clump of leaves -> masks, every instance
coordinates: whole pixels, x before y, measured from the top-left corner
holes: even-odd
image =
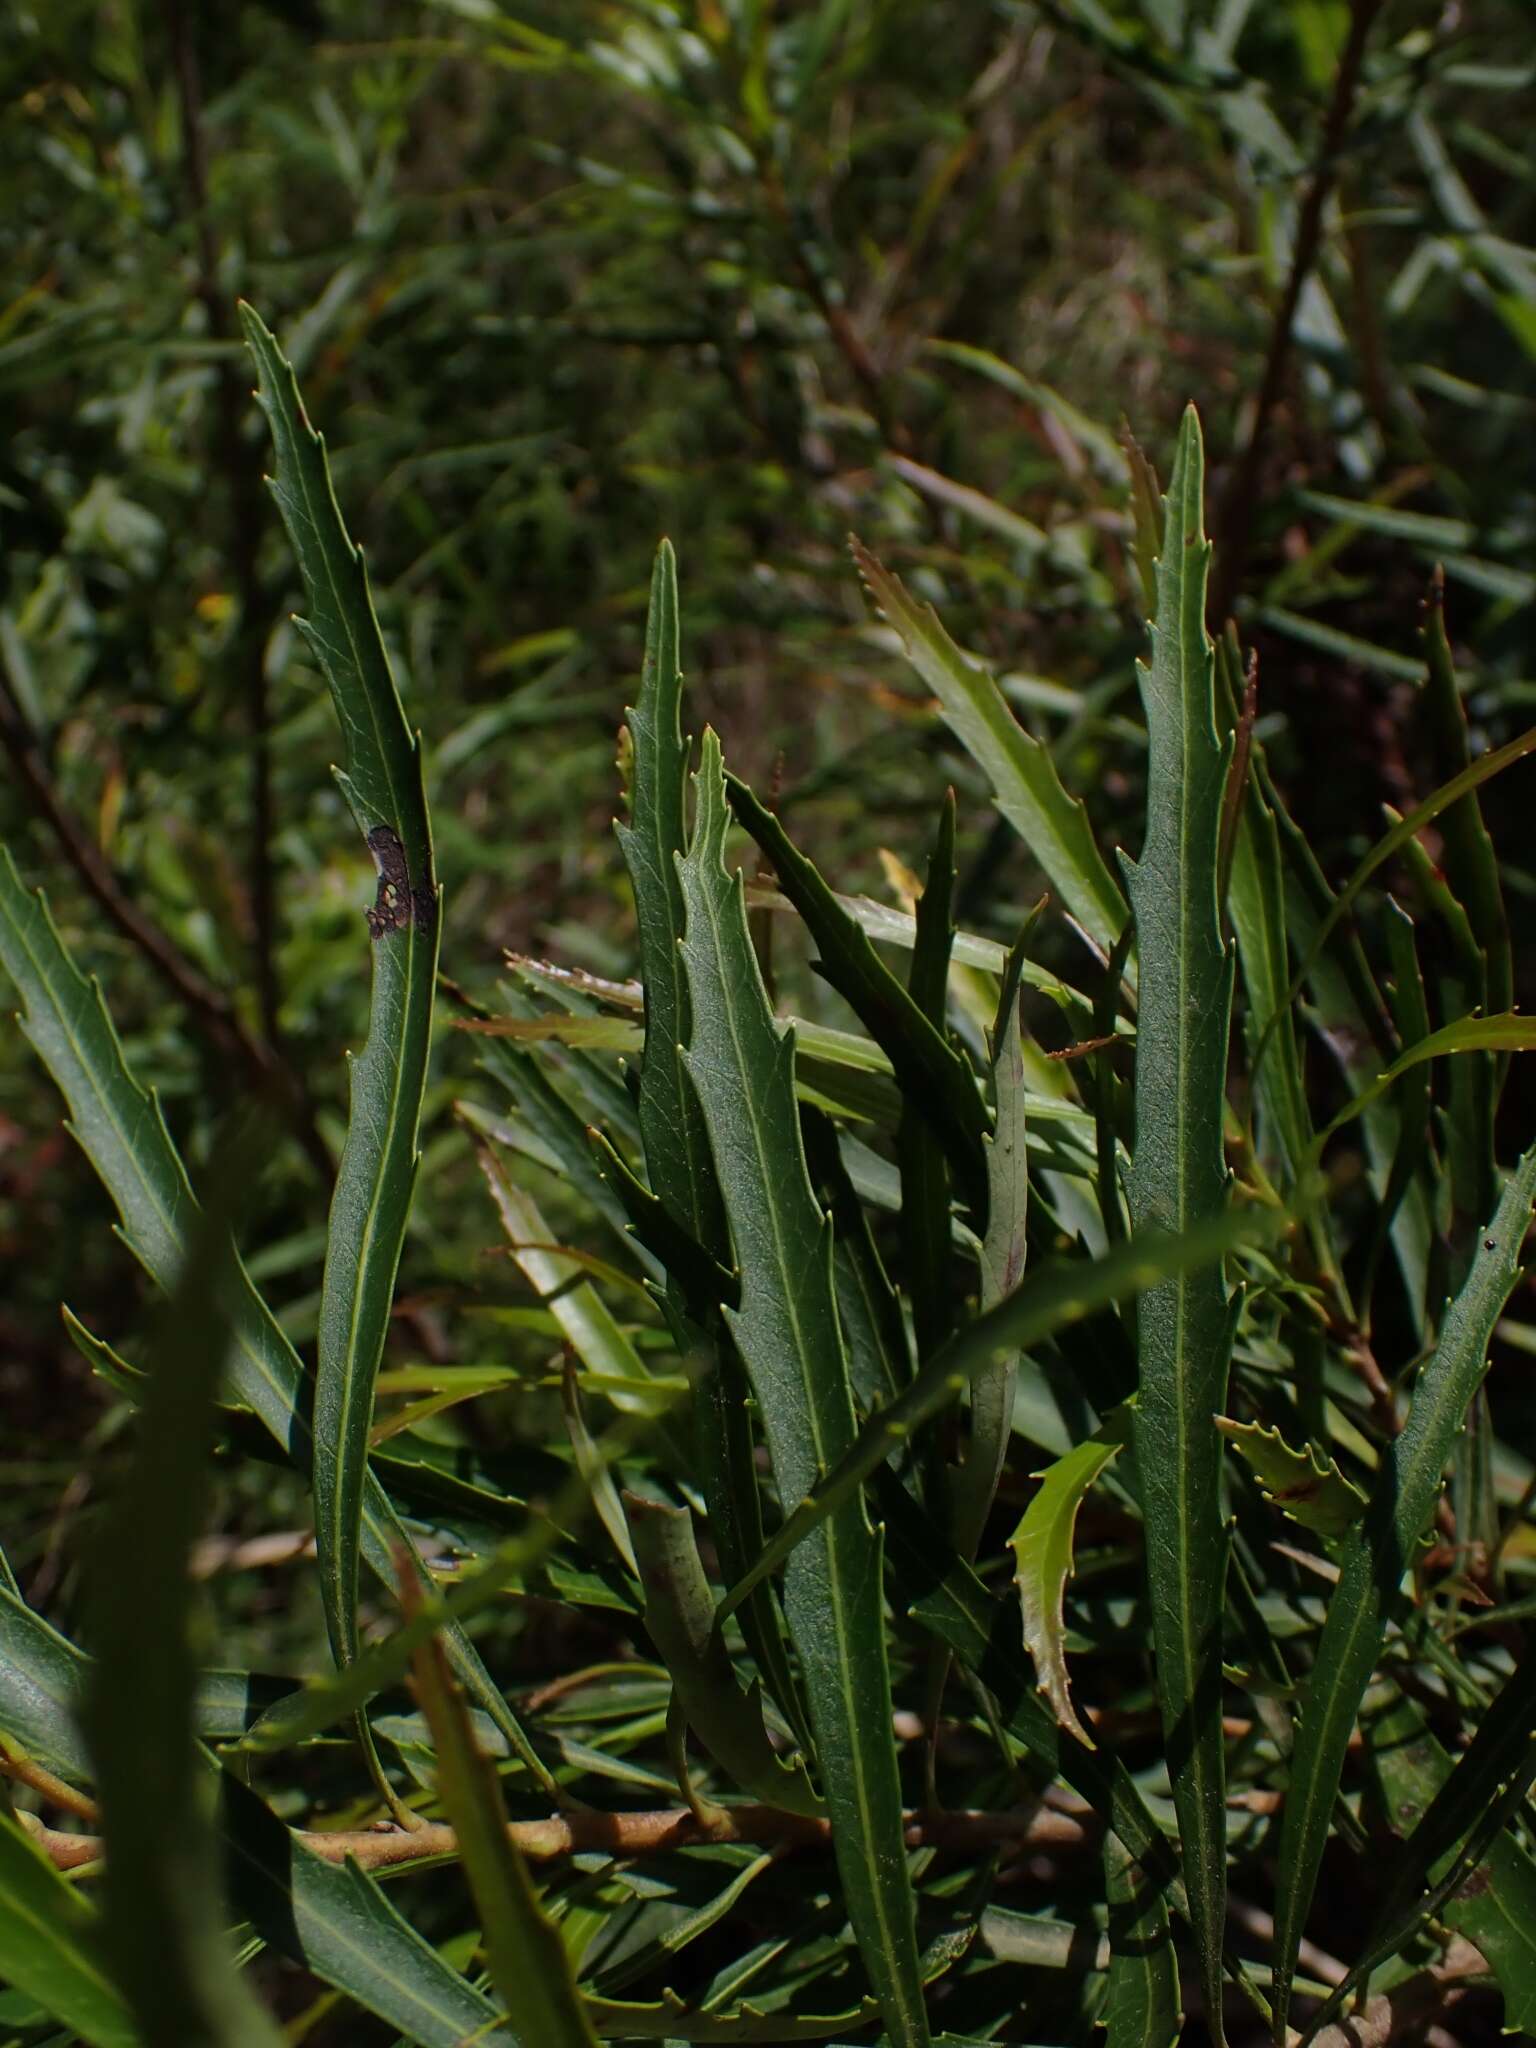
[[[378,882],[358,935],[373,994],[326,1238],[314,1376],[234,1250],[238,1156],[216,1155],[200,1206],[159,1110],[39,899],[0,864],[0,952],[79,1140],[170,1313],[137,1365],[70,1324],[85,1355],[137,1411],[82,1646],[0,1585],[0,1738],[14,1801],[0,1817],[0,1953],[16,2040],[267,2042],[301,1972],[330,1990],[300,2024],[345,2039],[361,2010],[410,2041],[1081,2039],[1144,2043],[1321,2035],[1356,1993],[1378,2027],[1452,2026],[1491,1981],[1511,2028],[1536,2024],[1529,1607],[1531,1466],[1497,1434],[1483,1379],[1536,1198],[1536,1148],[1502,1171],[1494,1149],[1501,1084],[1532,1028],[1509,1009],[1510,933],[1476,791],[1536,738],[1472,759],[1436,600],[1427,616],[1425,681],[1451,771],[1334,893],[1269,776],[1235,637],[1209,640],[1201,428],[1186,414],[1165,494],[1133,463],[1141,578],[1151,601],[1145,842],[1119,881],[1048,751],[1018,727],[997,685],[870,551],[855,550],[867,589],[1052,888],[1007,949],[955,927],[952,797],[908,910],[838,893],[705,734],[685,739],[676,564],[656,558],[643,674],[622,751],[642,979],[630,985],[519,958],[489,1001],[449,990],[484,1051],[485,1087],[458,1106],[534,1307],[513,1310],[506,1368],[383,1364],[417,1171],[441,918],[424,779],[323,453],[274,338],[248,315],[283,509],[347,756],[342,787]],[[231,1459],[275,1458],[313,1486],[317,1578],[334,1668],[306,1682],[204,1663],[187,1562],[206,1498],[209,1440]],[[502,1388],[541,1406],[543,1444],[508,1455],[463,1404]],[[1420,924],[1368,884],[1394,853],[1425,880]],[[1346,1866],[1356,1930],[1313,1910],[1328,1856]],[[1083,942],[1071,977],[1043,949],[1059,904]],[[1428,992],[1419,954],[1435,919],[1456,963]]]

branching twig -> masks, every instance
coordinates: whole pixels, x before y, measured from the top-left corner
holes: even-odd
[[[1340,153],[1355,103],[1369,31],[1385,0],[1352,0],[1349,34],[1340,61],[1315,167],[1300,207],[1290,268],[1271,330],[1264,371],[1247,440],[1223,494],[1213,529],[1215,541],[1209,612],[1213,630],[1221,631],[1246,571],[1259,478],[1272,421],[1286,381],[1300,297],[1317,258],[1324,210],[1335,181]]]

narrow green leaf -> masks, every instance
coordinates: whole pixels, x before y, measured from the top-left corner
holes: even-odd
[[[356,1656],[359,1559],[373,1398],[418,1164],[418,1130],[429,1046],[441,919],[419,745],[405,718],[371,602],[364,560],[347,533],[333,490],[323,442],[306,416],[292,369],[254,311],[240,308],[276,453],[274,492],[302,573],[310,613],[301,628],[326,676],[346,745],[347,773],[338,777],[379,873],[378,893],[367,920],[372,966],[369,1030],[362,1056],[351,1064],[351,1114],[331,1209],[321,1296],[314,1408],[316,1534],[321,1588],[332,1652],[340,1665]]]
[[[1377,1077],[1371,1086],[1343,1107],[1316,1141],[1315,1152],[1335,1132],[1361,1114],[1392,1087],[1401,1075],[1426,1061],[1445,1055],[1536,1050],[1536,1020],[1513,1013],[1490,1016],[1465,1016],[1417,1041]]]
[[[132,1077],[97,985],[81,975],[59,937],[43,897],[23,888],[8,851],[0,846],[0,959],[27,1005],[22,1028],[65,1098],[72,1132],[117,1208],[124,1240],[151,1278],[163,1290],[171,1289],[182,1269],[198,1209],[155,1097]],[[256,1415],[300,1473],[309,1474],[312,1463],[304,1366],[241,1266],[227,1310],[233,1337],[228,1379],[232,1397]],[[553,1797],[554,1782],[466,1636],[455,1629],[449,1643],[458,1671],[480,1707],[489,1713],[527,1766]],[[392,1553],[406,1538],[395,1509],[375,1477],[366,1474],[363,1498],[363,1555],[384,1584],[392,1584]]]
[[[814,865],[793,846],[780,823],[736,777],[726,776],[726,789],[732,810],[773,865],[782,885],[818,944],[820,971],[852,1008],[891,1061],[905,1098],[923,1108],[937,1137],[946,1148],[959,1185],[979,1213],[984,1205],[985,1171],[982,1143],[987,1127],[985,1109],[970,1068],[886,966],[861,926],[843,910]]]
[[[932,607],[915,602],[900,583],[854,538],[850,543],[856,565],[874,604],[899,634],[910,662],[938,700],[945,721],[988,778],[997,804],[1046,875],[1053,892],[1106,954],[1113,946],[1127,918],[1124,897],[1095,842],[1082,801],[1066,795],[1049,752],[1021,727],[993,678],[969,660],[948,636]]]
[[[727,1246],[722,1209],[702,1113],[681,1054],[689,1035],[688,988],[679,949],[685,909],[676,860],[685,851],[684,789],[688,744],[682,735],[679,609],[675,556],[669,542],[662,541],[654,562],[640,694],[627,716],[631,743],[628,755],[630,824],[616,826],[635,899],[645,1003],[645,1048],[640,1069],[638,1113],[652,1190],[709,1257],[724,1264]]]
[[[535,2034],[525,2034],[487,1998],[453,1970],[401,1916],[373,1879],[353,1862],[341,1865],[323,1860],[297,1839],[256,1794],[225,1770],[219,1774],[219,1825],[226,1852],[226,1877],[232,1905],[268,1945],[403,2033],[417,2048],[464,2048],[470,2040],[487,2048],[543,2048]]]
[[[91,1783],[92,1763],[77,1716],[78,1699],[90,1664],[86,1656],[13,1593],[0,1588],[0,1732],[16,1748],[80,1787]]]
[[[1177,1851],[1157,1825],[1122,1761],[1108,1749],[1090,1750],[1066,1738],[1038,1696],[1035,1671],[1022,1648],[1016,1610],[1011,1602],[993,1598],[950,1546],[936,1540],[932,1526],[892,1472],[879,1475],[875,1489],[897,1580],[912,1617],[947,1646],[991,1694],[1006,1729],[1052,1777],[1059,1776],[1085,1799],[1158,1883],[1168,1886],[1180,1911],[1187,1913],[1187,1900],[1177,1874]]]
[[[1016,1579],[1022,1607],[1024,1640],[1039,1674],[1040,1685],[1062,1727],[1089,1749],[1096,1747],[1093,1738],[1076,1713],[1071,1699],[1066,1662],[1064,1600],[1066,1585],[1074,1570],[1074,1539],[1077,1514],[1085,1497],[1122,1448],[1123,1438],[1101,1432],[1034,1475],[1041,1483],[1009,1541],[1016,1558]]]
[[[1466,1280],[1445,1314],[1436,1350],[1419,1374],[1404,1429],[1387,1448],[1362,1527],[1344,1547],[1343,1561],[1301,1710],[1281,1831],[1274,1959],[1276,2040],[1283,2041],[1293,1975],[1357,1712],[1380,1651],[1392,1602],[1430,1515],[1465,1412],[1485,1373],[1487,1348],[1499,1315],[1519,1275],[1519,1259],[1536,1197],[1535,1147],[1518,1162],[1484,1235]]]
[[[944,1149],[917,1096],[905,1095],[895,1138],[902,1188],[901,1224],[906,1289],[911,1305],[919,1359],[926,1358],[947,1336],[953,1324],[950,1192]],[[908,994],[941,1038],[947,1040],[946,1008],[949,961],[953,935],[955,800],[952,789],[944,801],[923,890],[916,907],[917,936],[910,964]]]
[[[18,1821],[0,1812],[0,1979],[28,1996],[92,2048],[146,2048],[132,2016],[103,1963],[99,1915],[56,1870]]]
[[[1466,909],[1485,963],[1488,1006],[1496,1011],[1510,1007],[1514,995],[1510,933],[1497,857],[1474,791],[1446,808],[1440,820],[1444,867],[1449,884]],[[1437,573],[1431,584],[1423,630],[1426,668],[1422,697],[1439,765],[1465,769],[1471,760],[1465,708],[1458,686],[1445,624],[1443,576]]]
[[[1103,2020],[1107,2030],[1105,2048],[1171,2048],[1180,2039],[1183,2020],[1177,1962],[1161,1888],[1144,1874],[1115,1834],[1105,1835],[1103,1851],[1109,1919],[1110,1960]]]
[[[781,1495],[797,1500],[847,1451],[855,1435],[853,1403],[833,1292],[830,1221],[817,1206],[807,1177],[794,1095],[792,1038],[780,1033],[767,1002],[747,928],[741,880],[728,874],[723,859],[728,817],[718,741],[705,734],[693,843],[679,867],[687,908],[684,954],[692,1015],[687,1065],[702,1105],[741,1276],[742,1306],[727,1316],[761,1411]],[[893,2041],[925,2045],[928,2039],[903,1841],[882,1602],[879,1541],[858,1501],[850,1500],[791,1559],[784,1585],[785,1616],[800,1660],[845,1896],[864,1962]]]
[[[986,1142],[988,1189],[987,1227],[979,1251],[981,1310],[992,1308],[1017,1290],[1024,1273],[1028,1203],[1027,1122],[1019,996],[1023,958],[1044,903],[1031,914],[1011,951],[1003,976],[990,1044],[994,1099],[994,1128]],[[1018,1361],[1016,1353],[981,1371],[971,1383],[970,1434],[966,1456],[953,1488],[957,1547],[967,1560],[975,1556],[991,1510],[1011,1441]]]
[[[1181,1232],[1220,1214],[1228,1202],[1223,1133],[1233,961],[1223,942],[1217,884],[1219,836],[1229,754],[1215,731],[1213,651],[1203,625],[1209,549],[1202,526],[1203,452],[1198,418],[1191,407],[1184,416],[1166,499],[1151,663],[1138,665],[1149,736],[1147,836],[1140,863],[1124,862],[1136,921],[1139,959],[1135,1143],[1130,1188],[1133,1221]],[[1220,1502],[1221,1450],[1212,1419],[1224,1407],[1233,1318],[1219,1268],[1209,1265],[1150,1290],[1138,1302],[1139,1387],[1134,1438],[1142,1499],[1159,1696],[1202,1973],[1216,2046],[1221,2048],[1220,1956],[1225,1922],[1226,1842],[1221,1702],[1221,1624],[1227,1543]]]
[[[683,1055],[691,1030],[688,985],[682,956],[685,910],[678,862],[686,847],[686,771],[690,742],[683,737],[679,604],[674,550],[663,540],[653,564],[641,688],[628,720],[627,778],[631,823],[616,827],[634,893],[644,987],[645,1031],[636,1109],[659,1229],[651,1240],[671,1275],[670,1308],[698,1372],[693,1414],[694,1456],[723,1570],[734,1577],[761,1545],[762,1527],[753,1435],[741,1366],[718,1312],[739,1299],[721,1197],[703,1116]],[[766,1593],[743,1614],[742,1628],[763,1676],[791,1720],[797,1713],[779,1618]],[[643,1241],[642,1214],[621,1169],[618,1180]]]
[[[230,1344],[224,1307],[235,1273],[231,1196],[251,1179],[250,1137],[219,1149],[210,1177],[212,1200],[197,1221],[183,1271],[162,1316],[138,1414],[133,1453],[95,1544],[89,1589],[95,1664],[83,1711],[95,1767],[106,1856],[104,1931],[117,1979],[151,2048],[262,2048],[282,2038],[237,1974],[220,1901],[207,1775],[196,1749],[193,1586],[188,1553],[208,1514],[216,1395]]]
[[[1338,1536],[1365,1513],[1366,1497],[1310,1442],[1299,1452],[1285,1442],[1278,1427],[1268,1428],[1257,1422],[1240,1422],[1217,1416],[1216,1425],[1255,1474],[1267,1500],[1300,1525],[1326,1536]]]
[[[520,1850],[510,1835],[498,1772],[478,1745],[465,1702],[454,1681],[436,1637],[420,1645],[413,1656],[414,1689],[430,1729],[435,1751],[439,1795],[456,1835],[460,1856],[481,1921],[481,1940],[492,1981],[524,2039],[540,2048],[595,2048],[596,2037],[575,1983],[565,1944],[545,1912]],[[402,1604],[408,1616],[420,1610],[420,1589],[407,1565],[401,1576]]]
[[[1336,928],[1373,874],[1419,832],[1500,772],[1536,750],[1536,726],[1504,745],[1477,758],[1392,826],[1365,855],[1331,903],[1287,989],[1286,999],[1276,1012],[1254,1053],[1255,1067],[1264,1054],[1281,1016],[1286,1015]]]
[[[1380,1965],[1410,1942],[1432,1900],[1436,1917],[1466,1935],[1490,1963],[1505,1994],[1505,2029],[1529,2033],[1536,2024],[1536,1864],[1508,1830],[1501,1829],[1482,1851],[1477,1869],[1465,1870],[1459,1852],[1490,1811],[1511,1771],[1523,1772],[1527,1782],[1536,1761],[1529,1752],[1536,1725],[1532,1679],[1536,1653],[1528,1651],[1474,1736],[1472,1746],[1453,1762],[1430,1731],[1420,1707],[1402,1695],[1368,1724],[1367,1741],[1388,1824],[1405,1838],[1390,1864],[1392,1876],[1359,1960],[1307,2027],[1309,2035],[1321,2029]],[[1504,1719],[1514,1742],[1488,1741],[1489,1723]]]
[[[648,1632],[670,1674],[692,1730],[720,1767],[754,1798],[797,1813],[820,1816],[825,1809],[810,1786],[803,1765],[782,1760],[769,1742],[757,1693],[744,1694],[714,1624],[714,1602],[698,1551],[689,1510],[630,1495],[625,1501],[645,1595],[645,1619]]]
[[[807,1535],[860,1488],[922,1425],[957,1399],[978,1374],[1109,1305],[1162,1284],[1169,1278],[1211,1265],[1242,1244],[1266,1242],[1282,1231],[1288,1212],[1227,1210],[1176,1238],[1154,1227],[1115,1247],[1098,1260],[1055,1260],[1038,1265],[1011,1296],[964,1327],[889,1405],[871,1416],[851,1448],[784,1520],[745,1577],[733,1587],[719,1614],[732,1612],[752,1588],[777,1569]]]

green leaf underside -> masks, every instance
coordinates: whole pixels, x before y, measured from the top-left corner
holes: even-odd
[[[900,583],[855,539],[850,542],[855,562],[875,605],[899,634],[910,662],[938,700],[944,719],[990,781],[996,803],[1038,863],[1062,903],[1106,953],[1112,949],[1127,919],[1124,899],[1111,870],[1097,849],[1082,801],[1066,795],[1049,752],[1022,728],[992,677],[968,660],[947,634],[931,607],[915,602]]]
[[[477,1743],[468,1709],[453,1680],[439,1641],[434,1637],[419,1647],[413,1659],[414,1686],[432,1735],[439,1793],[457,1838],[459,1854],[480,1919],[482,1943],[493,1983],[529,2048],[595,2048],[595,2039],[562,1937],[545,1912],[521,1852],[509,1834],[499,1775]],[[408,1580],[401,1590],[408,1609],[414,1604]]]
[[[1362,1516],[1367,1497],[1341,1473],[1334,1461],[1320,1453],[1310,1442],[1300,1452],[1284,1441],[1279,1429],[1217,1417],[1217,1426],[1258,1479],[1266,1499],[1298,1524],[1326,1536],[1337,1536]]]
[[[155,1098],[132,1077],[96,983],[87,981],[65,950],[42,897],[23,888],[7,850],[0,848],[0,960],[22,994],[27,1009],[22,1028],[67,1101],[72,1132],[117,1207],[123,1239],[155,1284],[169,1292],[181,1270],[197,1214],[196,1203]],[[304,1370],[299,1358],[240,1266],[227,1307],[233,1341],[227,1371],[231,1396],[254,1412],[301,1474],[311,1470],[311,1442],[304,1418]],[[548,1790],[554,1785],[504,1698],[460,1628],[449,1642],[457,1669],[474,1696]],[[384,1584],[393,1585],[392,1550],[408,1541],[391,1501],[371,1474],[364,1479],[362,1555]]]
[[[727,875],[723,855],[728,819],[718,740],[706,733],[696,786],[697,808],[692,848],[679,866],[688,913],[683,951],[692,1013],[687,1065],[703,1110],[741,1277],[741,1307],[727,1316],[762,1416],[782,1497],[799,1500],[852,1444],[856,1424],[833,1287],[831,1227],[812,1194],[803,1155],[793,1081],[793,1042],[774,1022],[750,942],[740,877]],[[899,2044],[926,2044],[928,2037],[904,1848],[884,1625],[879,1541],[858,1498],[845,1503],[788,1562],[783,1588],[786,1617],[800,1662],[850,1920],[890,2034]]]
[[[1016,1557],[1016,1581],[1021,1601],[1024,1640],[1039,1674],[1039,1683],[1061,1726],[1091,1750],[1094,1740],[1076,1713],[1070,1695],[1065,1653],[1064,1595],[1074,1568],[1073,1551],[1077,1514],[1084,1498],[1122,1448],[1120,1440],[1107,1440],[1102,1432],[1067,1453],[1035,1476],[1042,1482],[1009,1541]]]
[[[1521,1159],[1503,1192],[1461,1290],[1445,1313],[1438,1345],[1417,1378],[1406,1423],[1384,1456],[1365,1518],[1343,1544],[1342,1563],[1300,1713],[1281,1832],[1274,1956],[1276,2038],[1283,2041],[1292,1975],[1316,1884],[1351,1733],[1384,1638],[1390,1607],[1436,1501],[1444,1469],[1467,1409],[1482,1379],[1493,1329],[1519,1274],[1519,1257],[1536,1199],[1535,1147]]]
[[[333,1653],[341,1663],[356,1655],[359,1557],[375,1382],[387,1332],[418,1162],[417,1139],[429,1044],[441,920],[419,746],[405,718],[371,602],[363,558],[348,536],[333,490],[322,439],[308,422],[292,371],[273,337],[249,308],[240,309],[277,455],[272,487],[302,573],[309,609],[301,628],[325,674],[344,739],[348,766],[342,785],[379,870],[379,895],[368,917],[372,974],[368,1037],[362,1055],[350,1064],[351,1113],[331,1209],[321,1296],[314,1412],[316,1537],[321,1588]]]
[[[1220,828],[1228,758],[1215,727],[1213,653],[1203,625],[1209,548],[1202,527],[1203,455],[1198,419],[1191,407],[1184,417],[1167,494],[1150,664],[1138,664],[1149,738],[1147,837],[1139,863],[1124,862],[1136,922],[1139,960],[1135,1144],[1129,1191],[1134,1222],[1180,1231],[1219,1214],[1228,1200],[1222,1133],[1233,964],[1223,943],[1217,891]],[[1212,1265],[1147,1291],[1138,1304],[1139,1389],[1134,1438],[1141,1489],[1159,1696],[1203,1980],[1220,2048],[1220,1958],[1225,1916],[1226,1842],[1221,1704],[1221,1623],[1226,1545],[1220,1502],[1220,1439],[1211,1420],[1224,1406],[1232,1317],[1220,1271]]]
[[[53,1866],[17,1820],[0,1813],[0,1979],[30,1997],[92,2048],[142,2048],[142,2037],[103,1962],[98,1914]]]

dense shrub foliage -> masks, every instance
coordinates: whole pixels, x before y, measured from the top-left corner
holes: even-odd
[[[1535,1191],[1520,805],[1527,789],[1536,261],[1520,7],[752,0],[252,6],[219,15],[168,4],[19,10],[5,28],[7,241],[21,289],[3,322],[0,948],[22,1015],[0,1052],[11,1440],[0,1596],[0,2039],[38,2042],[757,2040],[1476,2040],[1536,2028],[1530,1608],[1536,1456],[1520,1258]]]

